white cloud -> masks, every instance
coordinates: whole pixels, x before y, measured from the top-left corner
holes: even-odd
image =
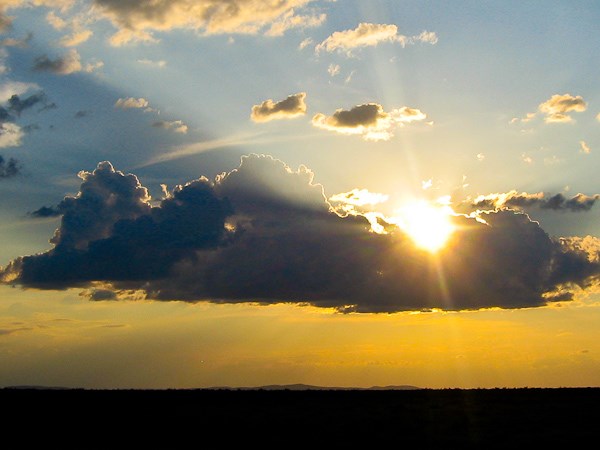
[[[415,36],[406,36],[398,33],[397,25],[388,24],[360,23],[357,28],[341,31],[336,31],[315,47],[315,52],[319,53],[322,51],[332,52],[337,51],[351,56],[354,49],[367,47],[372,47],[385,42],[396,42],[403,46],[420,42],[434,44],[438,42],[437,35],[433,32],[424,31],[420,34]]]
[[[591,149],[587,143],[585,141],[581,140],[580,143],[580,152],[585,154],[589,154],[591,153]]]
[[[307,38],[300,42],[300,43],[298,47],[299,50],[301,50],[305,48],[310,45],[312,45],[314,41],[313,40],[312,38]]]
[[[338,75],[340,71],[340,66],[337,64],[330,64],[328,68],[328,72],[331,77]]]
[[[21,140],[24,135],[22,129],[17,125],[13,123],[9,122],[0,123],[0,148],[12,147],[16,147],[21,145]]]
[[[324,23],[326,19],[326,14],[310,15],[295,15],[293,9],[290,9],[274,22],[272,23],[270,27],[265,33],[265,35],[274,37],[277,36],[281,36],[287,31],[294,28],[299,28],[301,29],[317,27]]]
[[[141,108],[145,108],[149,107],[149,101],[143,98],[137,98],[129,97],[127,98],[119,98],[116,102],[114,106],[117,108],[124,109]]]
[[[147,59],[138,59],[137,62],[144,65],[153,67],[162,68],[166,67],[167,63],[165,60],[161,60],[155,61]]]

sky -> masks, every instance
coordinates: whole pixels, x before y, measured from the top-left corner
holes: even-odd
[[[185,388],[305,383],[324,386],[410,385],[434,388],[600,386],[600,186],[597,175],[600,149],[599,31],[600,6],[594,1],[518,1],[191,0],[127,1],[111,0],[0,0],[0,386],[33,385],[97,388]]]

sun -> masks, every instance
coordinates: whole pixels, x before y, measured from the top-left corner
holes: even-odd
[[[419,200],[411,203],[398,210],[396,220],[397,225],[410,236],[417,246],[432,253],[435,253],[444,247],[446,243],[455,229],[449,218],[453,213],[452,209],[447,205],[439,205],[433,204],[424,200]]]

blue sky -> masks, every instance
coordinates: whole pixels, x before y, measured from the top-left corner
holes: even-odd
[[[488,217],[508,217],[507,227],[521,234],[521,213],[554,243],[563,241],[563,254],[577,253],[589,266],[577,275],[558,274],[536,294],[578,292],[570,301],[596,294],[600,220],[598,176],[600,144],[599,37],[600,7],[593,1],[496,2],[466,1],[324,1],[292,0],[277,2],[188,0],[123,2],[112,0],[1,0],[0,100],[2,107],[0,201],[0,267],[4,267],[4,280],[27,288],[28,295],[39,287],[26,269],[11,269],[9,263],[40,252],[53,259],[68,239],[84,239],[66,222],[84,224],[86,210],[60,203],[66,195],[81,198],[79,171],[86,171],[90,187],[107,190],[99,163],[108,160],[118,173],[106,183],[126,183],[116,175],[134,174],[153,199],[131,208],[167,208],[180,186],[205,176],[219,202],[228,194],[234,210],[224,233],[240,231],[259,203],[265,218],[294,213],[272,199],[319,210],[334,194],[347,193],[346,201],[326,203],[340,216],[363,221],[367,236],[382,232],[372,218],[385,222],[392,240],[412,235],[400,211],[420,200],[450,208],[452,221],[482,225]],[[147,300],[204,300],[216,292],[235,303],[253,299],[220,289],[189,293],[159,284],[144,288],[136,279],[84,274],[56,286],[78,296],[83,288],[119,298],[127,289],[144,291]],[[76,251],[96,241],[116,239],[115,223],[140,218],[111,207],[108,199],[104,211],[90,219],[101,231]],[[169,277],[188,273],[188,259],[170,254],[164,264],[170,267]],[[342,309],[357,300],[355,289],[347,302],[322,302],[321,293],[307,303]],[[394,307],[384,304],[362,306],[364,311],[402,311],[416,308],[411,302]],[[497,292],[486,292],[480,306],[510,308],[513,303],[495,300]],[[370,201],[351,193],[355,189],[385,197],[386,201]],[[234,176],[243,155],[268,155],[275,159],[248,159]],[[274,303],[280,293],[262,287],[256,290]],[[517,307],[547,305],[536,295]],[[477,302],[455,300],[458,308],[477,309]],[[284,292],[281,301],[301,301],[296,293]],[[515,244],[538,237],[515,234]],[[497,246],[487,254],[477,256],[495,261]],[[424,256],[409,251],[405,259],[419,261]],[[458,242],[447,261],[462,253]],[[17,174],[6,170],[11,160],[18,167]],[[498,277],[506,263],[498,254]],[[45,206],[52,214],[31,214]],[[250,116],[261,105],[264,116]],[[61,239],[49,242],[58,227]],[[258,200],[248,195],[262,190]],[[286,234],[295,227],[284,223]]]

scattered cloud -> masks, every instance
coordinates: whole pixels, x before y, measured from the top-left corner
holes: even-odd
[[[339,109],[335,111],[333,115],[329,116],[319,113],[314,116],[312,120],[313,125],[320,128],[348,135],[359,135],[368,140],[388,140],[393,136],[393,132],[396,127],[416,121],[421,121],[425,119],[426,115],[417,109],[406,107],[395,109],[388,113],[384,111],[382,106],[376,103],[369,103],[356,106],[348,110]]]
[[[524,153],[521,156],[521,160],[525,163],[529,165],[533,164],[534,162],[533,158],[530,156]]]
[[[157,60],[157,61],[146,59],[138,59],[137,62],[146,66],[161,68],[162,68],[166,67],[167,63],[165,60]]]
[[[29,32],[25,37],[20,39],[12,38],[5,38],[0,41],[0,46],[9,47],[14,47],[25,48],[29,46],[29,43],[33,37],[33,33]]]
[[[272,120],[287,119],[291,119],[305,114],[307,109],[305,101],[306,95],[305,91],[288,96],[286,99],[276,102],[271,99],[265,100],[259,105],[254,105],[252,108],[250,118],[255,122],[267,122]]]
[[[314,42],[312,38],[305,38],[305,39],[301,41],[298,47],[299,50],[302,50],[307,47],[313,44]]]
[[[483,209],[494,209],[511,208],[518,209],[537,208],[549,210],[579,212],[589,211],[600,198],[600,194],[595,194],[590,196],[580,193],[568,199],[561,193],[549,195],[542,192],[534,193],[518,192],[513,190],[506,193],[496,193],[485,195],[481,195],[472,200],[460,204],[459,208],[464,209],[466,206],[468,210]]]
[[[587,143],[584,141],[582,140],[579,142],[580,146],[580,152],[585,154],[589,154],[591,153],[591,149]]]
[[[329,65],[328,70],[327,70],[330,76],[333,77],[339,74],[340,72],[340,66],[337,64],[333,64],[333,63]]]
[[[34,83],[18,82],[12,81],[8,81],[0,84],[0,102],[2,103],[7,101],[14,95],[21,95],[31,90],[39,89],[38,85]]]
[[[78,195],[66,197],[56,208],[63,214],[50,251],[35,255],[19,257],[0,270],[0,280],[30,288],[53,289],[71,287],[100,290],[95,297],[107,299],[124,290],[156,300],[277,303],[296,302],[335,308],[344,312],[390,312],[439,308],[446,310],[479,309],[489,307],[514,308],[542,306],[554,301],[571,301],[577,293],[590,287],[600,275],[599,242],[596,238],[552,238],[524,213],[503,209],[481,212],[481,220],[459,214],[448,217],[456,228],[445,249],[439,251],[434,262],[431,255],[417,247],[401,228],[377,218],[385,232],[375,234],[367,217],[359,212],[342,216],[332,209],[322,186],[314,183],[314,174],[303,165],[295,171],[281,161],[265,155],[244,156],[239,167],[212,180],[202,177],[175,188],[153,207],[147,192],[135,175],[119,172],[108,162],[100,163],[94,172],[81,172],[82,184]],[[338,196],[345,204],[374,204],[384,198],[360,188]],[[444,276],[443,291],[438,278]]]
[[[351,56],[354,50],[360,48],[376,46],[381,43],[399,43],[402,47],[419,42],[423,42],[431,44],[436,44],[438,40],[437,35],[433,32],[424,31],[420,34],[415,36],[406,36],[398,33],[397,25],[388,24],[360,23],[357,27],[358,28],[335,32],[315,47],[315,51],[318,55],[321,51],[332,52],[337,51],[345,54]]]
[[[87,41],[93,34],[92,30],[86,29],[78,29],[74,31],[69,35],[63,36],[59,41],[59,45],[63,47],[74,47],[79,45]]]
[[[290,9],[273,22],[265,33],[266,36],[276,37],[277,36],[282,36],[288,30],[297,28],[302,29],[318,27],[324,23],[326,19],[326,14],[300,15],[295,14],[294,10]]]
[[[162,121],[156,121],[151,125],[156,128],[160,128],[173,131],[177,133],[186,134],[188,131],[188,126],[180,120],[176,120],[172,121],[160,120]]]
[[[115,103],[115,108],[126,109],[138,109],[145,108],[149,107],[149,101],[143,98],[138,98],[128,97],[126,98],[119,98]]]
[[[574,121],[572,117],[569,113],[574,112],[584,112],[587,108],[587,104],[581,96],[573,96],[569,94],[555,94],[548,100],[540,104],[538,108],[540,112],[546,115],[544,119],[545,123],[566,123]]]
[[[21,170],[21,166],[17,160],[11,157],[7,162],[1,154],[0,157],[0,180],[12,178],[20,174]]]
[[[476,156],[477,160],[481,162],[485,160],[485,154],[482,153],[478,153]]]
[[[157,40],[153,33],[177,29],[192,29],[207,35],[216,34],[257,34],[263,32],[268,35],[274,36],[282,34],[289,29],[319,26],[325,19],[324,15],[316,13],[304,16],[299,12],[313,0],[284,0],[273,2],[265,2],[241,0],[231,0],[216,2],[212,0],[176,0],[156,2],[124,2],[120,0],[93,0],[98,12],[111,21],[117,30],[110,40],[111,45],[118,46],[137,41],[152,42]]]
[[[91,62],[84,66],[81,62],[81,58],[79,54],[74,48],[65,54],[54,59],[50,59],[47,55],[43,55],[35,59],[34,63],[33,70],[43,72],[48,72],[61,75],[67,75],[83,71],[86,72],[91,72],[103,66],[103,62],[99,61]]]

